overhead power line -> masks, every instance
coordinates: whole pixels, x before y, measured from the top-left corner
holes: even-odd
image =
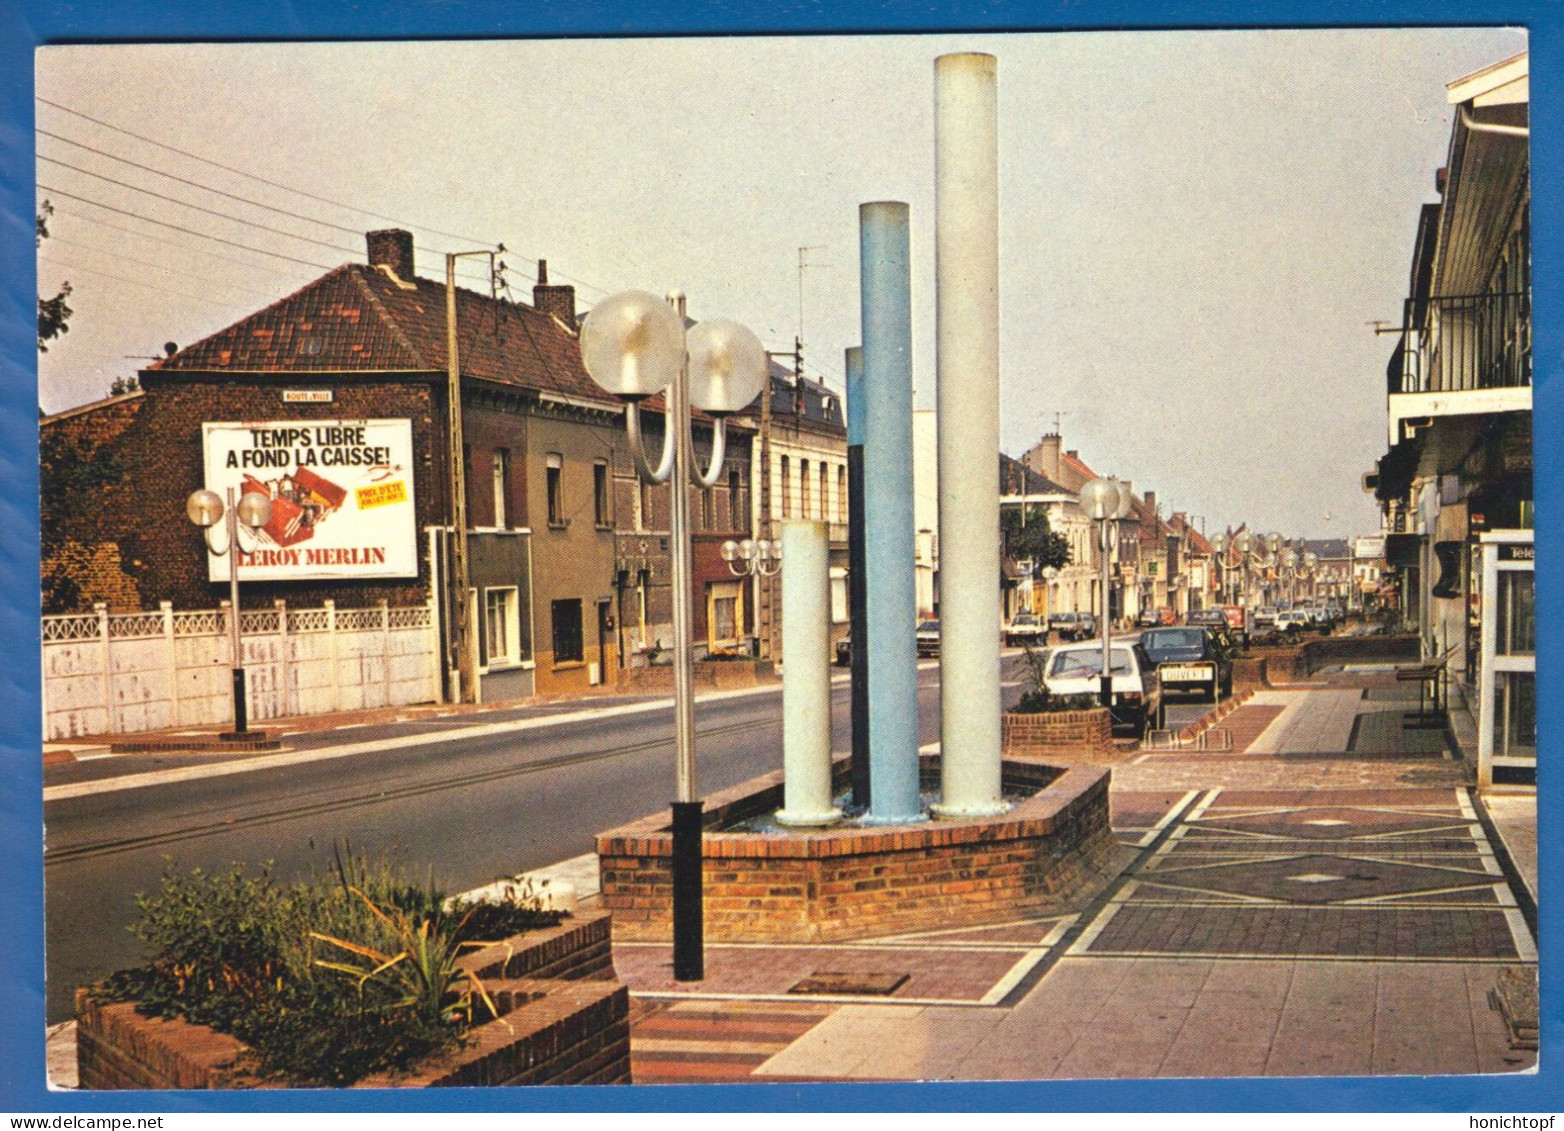
[[[122,232],[136,238],[158,243],[175,248],[185,253],[204,256],[251,270],[264,270],[300,282],[299,273],[295,270],[257,261],[249,261],[213,252],[148,232],[139,231],[133,228],[70,209],[56,208],[56,215]],[[200,238],[209,238],[199,233],[190,233]],[[51,235],[50,240],[58,237]]]
[[[152,260],[148,260],[58,236],[50,235],[49,243],[78,248],[100,255],[106,255],[123,262],[147,267],[177,275],[181,275],[203,283],[249,292],[269,302],[275,300],[276,294],[208,274],[201,274]]]
[[[334,266],[321,264],[201,232],[175,224],[149,217],[133,211],[102,203],[40,182],[38,187],[44,192],[76,201],[163,227],[168,228],[250,252],[304,265],[322,271],[334,270]]]
[[[179,155],[289,193],[381,221],[443,237],[467,245],[496,246],[500,241],[486,240],[454,233],[396,218],[291,186],[166,143],[106,121],[57,102],[35,95],[37,102],[104,128]],[[605,296],[613,291],[556,270],[554,274],[559,278]],[[536,261],[537,257],[513,249],[513,253],[521,258]]]
[[[291,232],[210,208],[138,186],[61,161],[39,154],[38,159],[111,184],[186,208],[272,234],[307,243],[345,254],[355,254],[354,249]]]
[[[176,290],[163,285],[86,267],[41,255],[39,260],[68,271],[100,276],[112,280],[169,294],[196,301],[237,310],[248,310],[244,306],[204,296]]]

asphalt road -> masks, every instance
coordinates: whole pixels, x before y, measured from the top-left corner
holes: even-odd
[[[50,774],[45,786],[78,794],[46,800],[47,1017],[51,1023],[72,1016],[74,989],[138,960],[141,946],[130,932],[138,892],[155,890],[164,868],[225,870],[238,861],[254,867],[269,861],[277,877],[290,880],[328,873],[336,843],[373,856],[392,850],[445,890],[462,890],[588,852],[596,832],[664,808],[674,794],[672,708],[555,721],[536,711],[527,730],[471,735],[447,738],[412,746],[392,745],[410,732],[452,730],[458,723],[388,726],[304,737],[289,746],[302,750],[349,742],[370,748],[361,753],[184,780],[165,780],[200,762],[188,757],[98,760]],[[698,784],[706,793],[781,767],[780,690],[698,702]],[[921,742],[938,740],[938,666],[925,664],[919,676]],[[844,681],[833,688],[834,749],[850,747],[848,688]],[[154,773],[154,786],[123,789],[127,771]]]
[[[673,795],[672,708],[640,709],[633,700],[614,700],[582,717],[582,704],[487,714],[476,728],[473,716],[299,736],[288,744],[295,758],[243,760],[244,772],[211,775],[225,760],[187,756],[118,757],[51,768],[46,781],[47,1016],[51,1023],[72,1016],[74,989],[138,960],[141,946],[131,933],[138,892],[154,891],[165,868],[217,870],[268,863],[284,881],[328,873],[337,843],[374,857],[391,851],[446,890],[462,890],[592,851],[596,832],[664,808]],[[780,689],[700,701],[697,710],[699,788],[706,794],[780,767]],[[929,661],[919,671],[920,742],[938,741],[938,666]],[[833,749],[850,747],[848,686],[844,680],[833,687]],[[1005,659],[1005,704],[1020,695],[1021,660],[1014,654]],[[1181,725],[1204,707],[1175,708],[1170,725]],[[126,788],[136,779],[157,784]],[[348,742],[359,752],[339,753]]]

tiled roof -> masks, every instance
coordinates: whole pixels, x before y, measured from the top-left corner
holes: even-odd
[[[1018,460],[1000,452],[999,457],[999,487],[1001,495],[1039,495],[1048,494],[1071,495],[1076,494],[1032,470]]]
[[[1060,463],[1080,475],[1084,476],[1086,480],[1097,478],[1097,474],[1072,451],[1063,451],[1060,455]]]
[[[445,285],[421,278],[400,286],[378,268],[347,263],[287,297],[148,367],[164,373],[224,371],[240,373],[403,372],[440,372],[446,368]],[[463,376],[610,405],[618,402],[595,385],[582,367],[577,336],[553,318],[525,305],[502,302],[459,288],[457,292],[458,342]]]

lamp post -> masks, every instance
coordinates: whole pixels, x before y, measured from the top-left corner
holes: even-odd
[[[1225,533],[1218,533],[1211,540],[1213,551],[1213,560],[1216,567],[1216,588],[1219,605],[1228,603],[1228,571],[1227,560],[1228,538]]]
[[[202,529],[207,548],[216,556],[229,555],[230,625],[234,727],[233,736],[238,737],[248,735],[246,679],[241,647],[239,587],[239,553],[245,552],[240,544],[239,529],[241,525],[253,532],[271,519],[272,503],[269,496],[258,492],[247,492],[235,502],[235,489],[231,486],[226,489],[226,501],[207,488],[195,491],[187,499],[186,509],[189,520]],[[226,542],[223,546],[214,545],[211,531],[226,516]]]
[[[649,484],[671,482],[670,541],[674,656],[676,759],[676,800],[672,803],[674,976],[679,981],[703,979],[703,941],[701,855],[702,804],[696,790],[693,660],[692,555],[689,519],[689,486],[707,490],[718,482],[725,455],[725,420],[754,401],[766,381],[768,360],[762,344],[749,329],[727,320],[704,321],[686,332],[683,294],[673,291],[666,301],[644,291],[625,291],[596,305],[581,325],[580,341],[583,364],[595,383],[624,402],[629,443],[640,479]],[[655,469],[647,458],[642,432],[639,402],[667,389],[662,455]],[[703,472],[696,468],[690,414],[693,406],[714,417],[711,465]]]
[[[755,540],[746,538],[742,540],[726,540],[721,547],[721,555],[733,576],[774,576],[781,568],[782,544],[768,539]]]
[[[1112,695],[1112,681],[1110,657],[1109,586],[1110,524],[1127,516],[1131,506],[1130,491],[1117,480],[1106,478],[1097,478],[1086,483],[1079,492],[1079,504],[1088,517],[1098,523],[1099,545],[1101,552],[1101,627],[1102,661],[1100,690],[1102,707],[1111,709]]]
[[[745,538],[741,540],[727,540],[721,545],[720,553],[730,572],[734,577],[768,578],[776,575],[781,569],[782,546],[781,541]],[[755,657],[759,656],[759,639],[757,635],[756,639]]]

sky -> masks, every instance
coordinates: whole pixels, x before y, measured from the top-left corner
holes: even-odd
[[[50,46],[37,52],[38,194],[55,208],[38,262],[41,295],[71,282],[71,329],[39,358],[39,404],[49,413],[97,399],[173,341],[188,346],[345,262],[364,261],[363,231],[399,225],[415,232],[420,275],[443,278],[443,253],[505,246],[506,278],[516,298],[530,302],[536,259],[547,258],[551,282],[575,284],[581,310],[618,289],[685,290],[692,318],[735,317],[779,352],[803,337],[806,372],[841,388],[844,349],[859,342],[858,205],[896,199],[911,205],[915,384],[919,407],[935,405],[933,59],[949,51],[988,51],[998,58],[1000,121],[1001,448],[1018,456],[1057,421],[1067,447],[1212,531],[1243,522],[1290,536],[1341,537],[1378,530],[1377,511],[1359,480],[1386,448],[1384,367],[1394,343],[1371,323],[1400,321],[1419,207],[1432,199],[1451,133],[1445,83],[1526,49],[1520,29],[1476,28],[301,44]],[[487,290],[479,259],[462,264],[464,285]]]

